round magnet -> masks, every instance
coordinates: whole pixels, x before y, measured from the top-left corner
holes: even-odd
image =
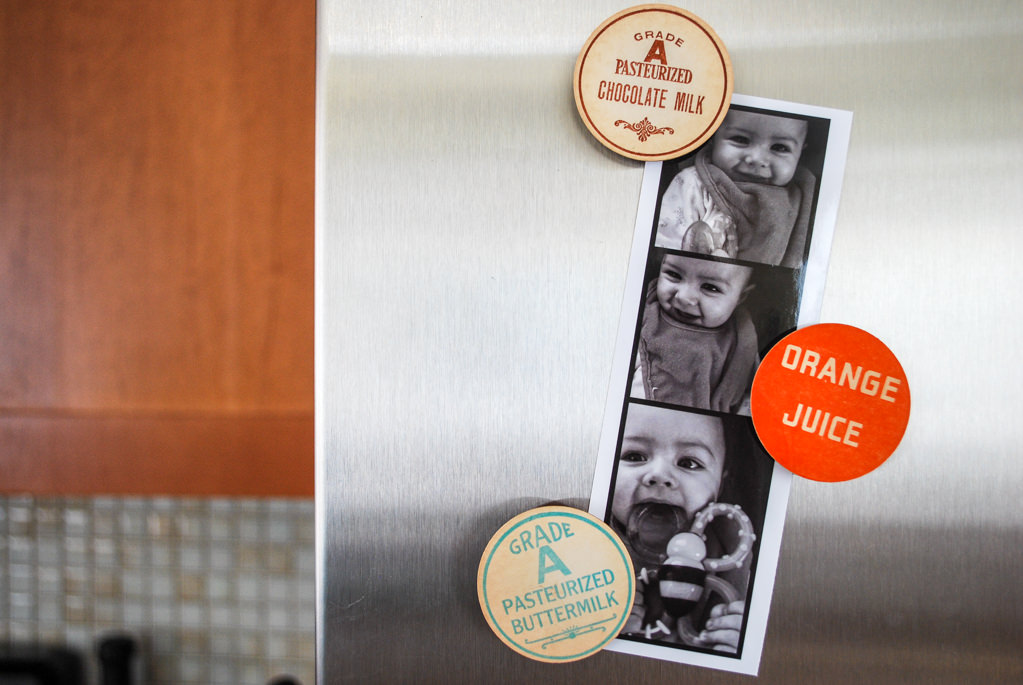
[[[910,390],[902,367],[890,349],[874,336],[856,327],[840,324],[818,324],[795,331],[782,339],[766,355],[755,376],[751,393],[751,415],[756,433],[768,453],[782,465],[797,475],[816,481],[834,482],[849,480],[873,471],[892,454],[904,435],[910,412]]]
[[[638,6],[619,12],[602,23],[587,40],[576,62],[573,85],[576,103],[584,124],[602,144],[624,156],[643,161],[671,159],[690,152],[705,142],[719,126],[728,110],[733,89],[732,65],[724,44],[708,24],[692,13],[670,5],[651,4]]]
[[[530,510],[515,517],[502,526],[489,542],[480,562],[477,587],[480,605],[487,622],[499,639],[516,652],[534,660],[549,662],[570,662],[595,654],[621,631],[632,607],[635,590],[633,566],[623,542],[604,522],[582,511],[562,506],[551,506]]]

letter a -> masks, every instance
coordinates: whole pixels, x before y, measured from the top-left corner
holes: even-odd
[[[561,559],[553,551],[549,545],[545,545],[539,548],[538,583],[542,584],[547,573],[553,571],[559,571],[567,576],[571,575],[571,572]],[[545,564],[545,558],[549,563]]]
[[[663,40],[655,40],[652,45],[645,58],[644,57],[644,62],[650,62],[656,59],[663,65],[667,64],[666,54]]]

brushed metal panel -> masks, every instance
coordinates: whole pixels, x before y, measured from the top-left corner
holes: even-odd
[[[571,97],[570,76],[577,48],[599,21],[625,5],[616,3],[437,5],[321,3],[318,127],[318,511],[320,538],[320,669],[322,682],[746,682],[745,678],[609,653],[557,668],[531,663],[501,646],[483,623],[475,597],[475,567],[488,536],[511,514],[553,499],[581,505],[590,485],[642,167],[604,151],[579,124]],[[1023,253],[1021,152],[1023,3],[802,2],[687,3],[712,24],[731,49],[739,92],[853,110],[856,117],[821,319],[859,325],[884,339],[903,360],[915,401],[906,440],[888,463],[858,482],[830,485],[795,481],[760,677],[766,683],[1010,682],[1023,679],[1023,592],[1014,581],[1023,564],[1023,467],[1017,457],[1021,384],[1018,258]]]

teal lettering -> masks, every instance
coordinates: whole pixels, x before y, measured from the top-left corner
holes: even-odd
[[[554,571],[558,571],[567,576],[571,575],[571,572],[562,560],[553,551],[548,544],[539,548],[538,577],[538,583],[542,584],[547,573]]]

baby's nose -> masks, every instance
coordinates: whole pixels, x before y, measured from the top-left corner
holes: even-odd
[[[762,167],[767,167],[767,155],[764,149],[758,146],[748,149],[744,162],[745,161],[747,164]]]
[[[677,300],[687,305],[693,305],[696,301],[696,294],[693,288],[684,285],[678,287],[675,294]]]
[[[669,469],[659,466],[653,466],[647,473],[644,479],[644,484],[653,487],[659,486],[673,488],[676,484]]]

